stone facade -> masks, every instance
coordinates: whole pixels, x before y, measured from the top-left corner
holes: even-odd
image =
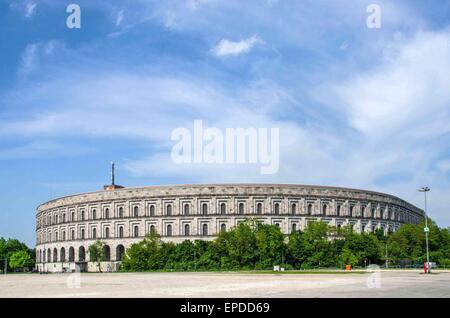
[[[74,271],[76,264],[85,270],[97,270],[97,265],[89,262],[88,247],[98,239],[106,244],[106,260],[101,265],[103,270],[116,270],[124,252],[130,245],[139,241],[150,231],[158,232],[165,241],[180,242],[187,239],[212,239],[221,231],[228,230],[240,222],[250,218],[269,224],[274,224],[280,227],[283,233],[287,234],[297,229],[304,229],[310,221],[321,220],[335,226],[351,225],[356,232],[366,231],[370,232],[380,228],[387,232],[394,231],[403,223],[418,223],[425,216],[422,210],[395,196],[371,191],[334,187],[297,185],[263,184],[230,184],[212,185],[186,185],[158,186],[135,188],[115,188],[63,197],[44,203],[37,208],[36,223],[36,254],[39,271]]]

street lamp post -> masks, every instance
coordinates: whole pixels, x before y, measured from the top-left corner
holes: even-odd
[[[426,249],[427,267],[427,273],[431,273],[430,268],[429,254],[428,239],[428,233],[429,231],[427,219],[428,219],[427,212],[427,192],[430,191],[430,188],[426,187],[422,187],[422,188],[417,191],[419,191],[424,193],[425,205],[425,211],[424,209],[425,217],[425,227],[424,231],[425,231],[426,245]]]
[[[388,246],[387,241],[386,239],[385,252],[385,266],[387,270],[389,262],[388,259]]]

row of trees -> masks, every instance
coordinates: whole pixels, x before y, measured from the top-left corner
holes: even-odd
[[[25,270],[29,270],[33,268],[35,264],[35,253],[34,249],[29,249],[26,244],[23,243],[16,239],[6,239],[0,236],[0,271],[4,271],[4,262],[7,262],[7,271]]]
[[[353,232],[350,228],[333,228],[322,222],[311,222],[304,231],[295,231],[286,238],[275,225],[259,224],[252,221],[240,224],[228,232],[222,232],[214,241],[188,240],[178,244],[162,242],[158,234],[151,234],[142,241],[131,246],[127,251],[122,262],[122,270],[128,271],[177,270],[237,270],[270,269],[275,265],[281,265],[288,269],[304,269],[318,267],[335,267],[342,268],[345,264],[356,265],[383,264],[386,259],[386,250],[391,265],[400,262],[420,263],[425,260],[425,240],[423,232],[423,224],[417,225],[405,224],[397,232],[384,236],[382,231],[361,234]],[[441,229],[430,221],[430,247],[432,260],[444,264],[450,264],[450,229]]]

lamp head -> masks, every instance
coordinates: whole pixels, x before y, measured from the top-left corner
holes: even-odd
[[[430,188],[426,187],[422,187],[422,188],[417,191],[423,192],[427,192],[430,191]]]

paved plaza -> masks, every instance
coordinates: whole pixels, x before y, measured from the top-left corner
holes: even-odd
[[[397,271],[393,270],[375,273],[325,274],[268,274],[246,273],[111,273],[39,274],[12,274],[0,276],[0,297],[160,297],[222,297],[226,298],[247,297],[379,297],[450,297],[450,272],[442,272],[429,275],[422,274],[418,271]]]

